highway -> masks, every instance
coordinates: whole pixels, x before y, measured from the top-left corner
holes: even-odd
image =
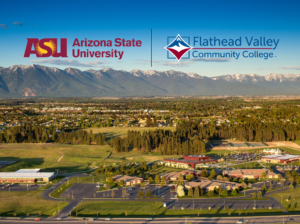
[[[151,223],[155,224],[164,223],[172,223],[181,224],[190,223],[194,224],[198,223],[202,223],[219,224],[217,223],[228,224],[237,223],[238,220],[243,220],[243,223],[252,224],[259,224],[266,223],[264,224],[289,223],[300,223],[300,215],[293,216],[275,216],[253,217],[233,217],[211,218],[154,218],[151,221],[146,218],[113,218],[108,221],[103,218],[96,219],[92,221],[86,220],[82,220],[70,218],[66,218],[61,220],[58,220],[53,218],[49,218],[41,219],[41,223],[47,224],[58,223],[76,223],[81,224],[90,222],[97,223],[125,223],[123,224],[130,223],[143,224],[147,223],[151,224]],[[28,218],[20,220],[7,218],[0,220],[0,224],[17,223],[36,223],[35,219]]]

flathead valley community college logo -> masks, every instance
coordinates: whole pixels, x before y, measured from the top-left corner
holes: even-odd
[[[168,37],[168,45],[164,48],[167,50],[175,56],[178,61],[188,52],[192,49],[193,49],[189,44],[185,42],[183,38],[178,34],[176,38],[170,43],[169,42],[169,38],[171,37]],[[168,58],[172,59],[169,57],[169,53],[168,56]],[[188,41],[189,43],[189,39],[188,37]]]

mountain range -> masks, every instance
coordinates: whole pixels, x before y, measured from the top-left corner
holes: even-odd
[[[253,74],[239,74],[210,77],[201,76],[195,73],[186,73],[172,70],[163,72],[152,70],[147,71],[133,70],[129,72],[122,70],[115,70],[110,68],[106,68],[99,70],[91,70],[83,71],[73,68],[60,69],[37,65],[14,65],[7,68],[0,67],[0,98],[32,96],[55,97],[69,97],[136,96],[168,96],[173,95],[177,96],[182,95],[198,96],[219,95],[296,95],[300,94],[300,74],[296,75],[290,74],[269,74],[265,76],[261,76]]]

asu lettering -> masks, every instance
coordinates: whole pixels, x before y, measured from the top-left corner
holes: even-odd
[[[30,57],[31,54],[35,54],[37,58],[38,57],[48,57],[52,56],[53,57],[68,57],[67,54],[67,38],[61,38],[60,41],[60,53],[57,52],[57,38],[45,38],[40,40],[37,38],[27,38],[27,43],[24,55],[24,57]]]

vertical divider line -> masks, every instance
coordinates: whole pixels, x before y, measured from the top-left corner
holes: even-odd
[[[152,66],[152,28],[151,30],[151,68]]]

